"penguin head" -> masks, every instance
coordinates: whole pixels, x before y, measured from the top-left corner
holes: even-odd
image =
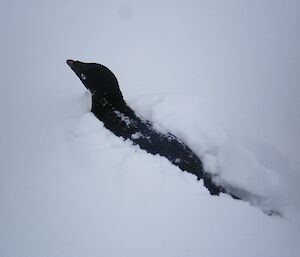
[[[113,73],[106,67],[100,64],[94,63],[84,63],[79,61],[67,60],[67,63],[75,73],[81,81],[86,88],[93,94],[93,98],[100,99],[104,99],[109,102],[113,104],[119,104],[124,103],[123,97],[119,87],[117,79]]]

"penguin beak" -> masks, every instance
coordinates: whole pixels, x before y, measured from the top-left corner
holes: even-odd
[[[65,62],[72,68],[74,65],[75,61],[69,59]]]

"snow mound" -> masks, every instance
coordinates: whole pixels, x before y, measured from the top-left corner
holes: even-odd
[[[181,139],[192,149],[196,152],[203,162],[206,171],[216,175],[215,181],[243,199],[248,201],[254,205],[258,205],[267,213],[276,213],[287,217],[292,213],[299,210],[300,203],[298,198],[299,190],[295,182],[300,180],[291,169],[287,160],[278,150],[253,134],[244,132],[235,124],[230,124],[231,117],[229,112],[225,115],[218,110],[218,104],[212,105],[213,101],[208,102],[187,93],[158,94],[131,100],[130,104],[144,116],[154,121],[157,127],[163,127],[163,130],[169,130]],[[225,109],[228,106],[221,106]]]

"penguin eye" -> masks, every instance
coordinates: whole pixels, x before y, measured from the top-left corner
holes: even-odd
[[[82,73],[81,74],[81,78],[84,80],[86,80],[86,76]]]

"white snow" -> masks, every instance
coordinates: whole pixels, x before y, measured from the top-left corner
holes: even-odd
[[[298,156],[300,152],[299,29],[299,3],[291,1],[253,1],[249,2],[213,1],[99,1],[28,1],[24,2],[4,1],[0,10],[1,43],[1,67],[0,189],[0,256],[44,257],[103,256],[119,257],[152,256],[174,257],[289,256],[299,256],[300,228],[300,164]],[[206,170],[215,174],[219,182],[246,190],[255,199],[248,199],[255,205],[233,199],[223,194],[219,197],[209,195],[207,189],[193,175],[181,171],[164,158],[151,155],[112,134],[90,112],[90,95],[64,61],[69,58],[101,63],[109,67],[118,77],[123,94],[128,104],[142,116],[152,121],[160,131],[169,131],[188,144],[202,159]],[[282,217],[265,215],[257,205],[267,209],[273,207],[280,211]]]
[[[131,120],[131,119],[122,113],[118,111],[115,111],[115,113],[120,119],[121,117],[121,119],[127,127],[129,127],[132,121]]]

